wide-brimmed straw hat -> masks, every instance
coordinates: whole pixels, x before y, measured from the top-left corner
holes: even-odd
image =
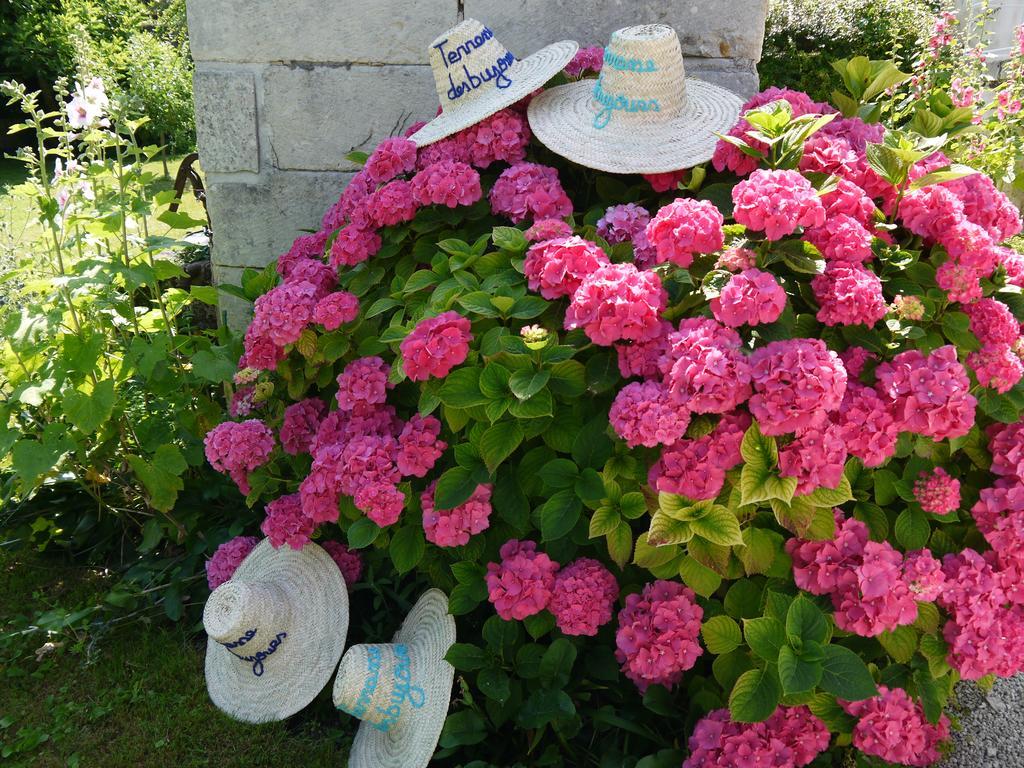
[[[522,99],[542,86],[571,60],[578,49],[577,43],[570,41],[556,42],[523,59],[518,59],[501,44],[490,29],[474,19],[466,19],[433,41],[429,49],[429,58],[441,107],[441,113],[409,138],[419,146],[428,145],[477,123]]]
[[[334,703],[340,709],[361,720],[348,760],[349,768],[426,768],[434,752],[450,705],[454,670],[444,657],[456,639],[455,621],[448,613],[448,599],[442,591],[432,589],[425,592],[410,612],[390,644],[355,645],[344,653],[334,687]]]
[[[726,133],[737,121],[741,106],[741,98],[726,89],[686,76],[678,35],[670,26],[656,24],[628,27],[614,32],[605,51],[601,73],[597,80],[588,79],[552,88],[532,99],[528,112],[529,123],[538,140],[556,153],[583,166],[614,173],[662,173],[690,167],[711,159],[717,140],[716,133]]]
[[[233,718],[254,724],[284,719],[308,705],[329,682],[344,649],[349,620],[348,593],[337,563],[321,548],[311,542],[298,551],[287,547],[275,549],[265,539],[245,558],[231,578],[212,593],[204,609],[203,622],[209,638],[205,666],[208,692],[214,704]]]

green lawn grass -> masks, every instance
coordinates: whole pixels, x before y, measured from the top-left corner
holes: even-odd
[[[5,640],[3,636],[13,614],[32,614],[56,604],[81,605],[102,595],[103,577],[99,571],[33,553],[0,551],[0,766],[43,768],[113,768],[147,766],[245,768],[301,766],[343,768],[349,736],[325,691],[309,709],[282,723],[254,726],[233,722],[213,707],[206,693],[203,672],[205,636],[189,634],[183,627],[128,624],[100,637],[56,637],[61,647],[37,660],[35,652],[48,639],[41,633]]]

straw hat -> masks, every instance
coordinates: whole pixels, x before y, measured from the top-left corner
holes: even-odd
[[[266,538],[244,559],[231,579],[213,591],[204,609],[203,622],[209,638],[205,666],[208,692],[214,704],[232,718],[253,724],[285,719],[310,703],[330,680],[344,648],[349,616],[347,589],[337,565],[323,549],[312,543],[297,551],[287,547],[275,550]]]
[[[429,49],[429,58],[441,107],[442,113],[409,138],[419,146],[428,145],[479,122],[525,97],[542,86],[571,60],[578,49],[577,42],[561,41],[548,46],[520,61],[500,43],[490,29],[474,19],[466,19],[433,41]]]
[[[410,612],[391,644],[355,645],[344,654],[334,686],[334,703],[340,709],[361,720],[349,757],[348,768],[425,768],[433,755],[448,711],[455,669],[443,658],[456,639],[455,621],[448,613],[448,599],[440,590],[432,589],[425,592]]]
[[[614,32],[605,52],[601,74],[597,80],[583,80],[549,89],[532,100],[528,112],[529,123],[536,137],[552,151],[583,166],[614,173],[657,173],[674,171],[704,162],[712,157],[717,140],[716,133],[726,133],[738,120],[742,100],[726,89],[686,76],[679,40],[674,28],[658,24],[628,27]]]

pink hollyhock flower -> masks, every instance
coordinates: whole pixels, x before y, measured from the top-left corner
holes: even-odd
[[[375,228],[394,225],[410,221],[414,218],[417,210],[417,204],[414,198],[411,184],[403,180],[396,180],[387,183],[372,193],[367,199],[365,203],[368,222]]]
[[[654,378],[660,374],[660,361],[669,348],[668,335],[674,331],[674,327],[670,322],[662,320],[659,324],[659,329],[652,339],[646,341],[629,343],[620,343],[615,345],[618,359],[618,364],[621,375],[626,378],[638,376],[645,378]]]
[[[489,519],[492,509],[490,500],[493,487],[489,484],[478,485],[468,500],[453,508],[444,510],[436,510],[434,499],[436,482],[432,482],[421,495],[422,519],[426,540],[442,547],[466,546],[472,536],[482,532],[489,527]]]
[[[825,221],[825,212],[819,196],[808,180],[797,171],[783,170],[757,170],[734,187],[732,193],[735,220],[749,229],[764,232],[768,240],[777,240],[794,232],[797,227],[810,227],[821,226]]]
[[[926,356],[917,350],[910,350],[897,355],[891,362],[883,363],[876,368],[877,388],[880,394],[893,402],[892,412],[900,429],[928,436],[938,440],[963,436],[969,431],[974,422],[976,399],[969,394],[970,382],[962,365],[957,360],[956,349],[948,344]]]
[[[523,265],[523,270],[531,290],[538,291],[545,299],[554,300],[563,296],[572,296],[580,286],[585,278],[600,268],[609,264],[608,258],[600,247],[575,235],[536,243],[528,249]]]
[[[526,230],[524,234],[527,240],[532,243],[570,237],[573,233],[572,227],[567,223],[560,219],[539,219],[530,227]]]
[[[528,219],[534,220],[552,218],[560,219],[572,214],[572,204],[559,182],[557,171],[553,168],[533,163],[517,163],[504,171],[494,184],[489,195],[492,213],[505,216],[515,223]]]
[[[961,309],[970,317],[970,330],[983,345],[992,344],[1001,344],[1012,345],[1020,336],[1020,325],[1010,310],[1004,303],[992,298],[983,298],[973,303],[965,305]]]
[[[816,318],[827,326],[863,324],[870,328],[887,314],[888,307],[882,292],[881,281],[875,273],[858,265],[854,265],[843,262],[833,262],[828,264],[823,274],[816,275],[810,283],[820,306]]]
[[[723,216],[712,202],[684,198],[680,198],[659,209],[646,228],[647,241],[656,249],[658,262],[669,261],[684,268],[689,267],[695,254],[716,252],[724,247]]]
[[[494,605],[499,616],[507,621],[520,620],[544,610],[551,600],[558,565],[545,554],[537,551],[535,542],[510,539],[500,548],[501,563],[488,562],[486,580],[490,602]]]
[[[518,163],[524,159],[531,134],[526,116],[512,109],[504,109],[488,117],[466,130],[465,145],[468,161],[477,168],[486,168],[495,162]]]
[[[822,425],[830,412],[835,411],[841,403],[847,387],[847,374],[838,356],[817,339],[794,339],[772,342],[756,350],[750,357],[754,393],[749,402],[749,409],[765,435],[779,435]]]
[[[417,173],[410,182],[413,198],[419,206],[443,205],[449,208],[471,205],[481,199],[482,195],[479,173],[467,164],[451,161],[441,161],[430,165]]]
[[[392,525],[398,521],[405,504],[405,497],[402,491],[394,485],[383,482],[371,482],[359,487],[355,492],[353,499],[355,505],[358,509],[366,514],[369,519],[382,528]]]
[[[398,452],[396,456],[396,464],[403,476],[424,477],[432,468],[447,446],[445,442],[438,439],[441,429],[441,422],[433,416],[424,417],[415,413],[404,426],[398,438]]]
[[[567,75],[574,78],[578,78],[586,73],[596,73],[600,72],[603,64],[604,50],[602,46],[581,47],[565,67],[564,70]]]
[[[300,550],[308,543],[316,528],[316,523],[304,513],[300,496],[296,493],[280,497],[267,504],[265,509],[266,515],[260,529],[267,537],[273,547],[278,548],[286,545],[295,550]]]
[[[416,167],[417,145],[405,137],[392,137],[385,139],[378,144],[365,163],[364,169],[370,181],[377,185],[386,183],[399,176],[412,171]]]
[[[222,543],[205,563],[205,567],[209,588],[213,590],[230,580],[238,567],[258,543],[258,538],[250,536],[238,536],[228,541]]]
[[[619,586],[611,572],[595,559],[579,558],[561,569],[556,576],[551,599],[548,608],[555,618],[560,631],[569,636],[595,636],[600,627],[611,621],[615,602],[619,592]]]
[[[839,428],[830,424],[822,429],[810,428],[799,432],[794,440],[779,450],[779,474],[784,477],[796,477],[799,481],[795,492],[799,495],[807,494],[821,487],[833,489],[838,486],[842,478],[847,456],[847,448]]]
[[[636,237],[644,231],[650,220],[650,215],[644,207],[634,203],[629,203],[607,207],[604,216],[597,221],[597,234],[612,244],[634,241]]]
[[[967,359],[967,365],[973,369],[981,386],[994,389],[1000,393],[1005,393],[1014,387],[1024,376],[1024,368],[1019,357],[1008,344],[985,344],[981,350],[970,354]]]
[[[903,689],[879,685],[879,695],[865,701],[851,702],[840,701],[841,707],[859,720],[853,730],[853,746],[868,755],[877,757],[891,763],[910,766],[930,766],[941,758],[940,745],[950,738],[949,719],[943,714],[937,724],[929,723],[920,705],[915,703]]]
[[[330,264],[336,268],[343,266],[353,266],[367,260],[373,256],[380,250],[382,243],[380,236],[372,229],[366,230],[350,225],[340,230],[331,246],[330,255]]]
[[[618,392],[609,412],[609,420],[618,435],[625,440],[630,447],[645,446],[670,445],[683,436],[690,421],[689,410],[675,403],[668,397],[669,391],[665,385],[655,381],[631,382]]]
[[[960,505],[960,484],[958,480],[951,477],[943,468],[936,468],[932,474],[921,472],[914,486],[914,496],[924,511],[938,515],[944,515],[958,509]]]
[[[645,586],[642,593],[627,595],[624,607],[618,614],[618,629],[616,633],[616,656],[626,676],[633,681],[642,693],[650,684],[660,684],[670,689],[682,680],[683,673],[693,667],[702,650],[698,640],[703,611],[696,603],[693,591],[678,582],[659,580]]]
[[[208,432],[204,440],[206,458],[215,470],[230,475],[243,494],[250,493],[247,479],[248,473],[266,463],[275,445],[273,433],[261,420],[252,419],[241,422],[225,422],[218,425]]]
[[[873,235],[864,225],[854,218],[845,214],[838,214],[826,219],[823,225],[806,230],[805,239],[820,251],[826,260],[859,264],[873,259],[872,243]]]
[[[643,174],[642,176],[646,182],[650,185],[653,191],[657,193],[662,193],[677,189],[681,183],[686,181],[688,174],[686,169],[652,174]]]
[[[363,562],[358,550],[351,549],[340,542],[329,540],[321,542],[321,547],[327,552],[337,565],[342,574],[344,580],[349,591],[352,589],[352,585],[359,581],[363,568]]]
[[[722,290],[720,295],[710,301],[711,310],[717,320],[731,327],[739,327],[745,324],[752,326],[776,322],[786,306],[786,294],[772,274],[752,267],[734,275]]]
[[[338,389],[336,399],[341,410],[350,411],[360,404],[377,405],[386,402],[386,391],[394,386],[388,380],[391,367],[376,355],[355,360],[347,364],[344,370],[337,378]]]
[[[669,335],[669,349],[661,359],[665,369],[665,380],[674,401],[697,413],[724,413],[732,410],[748,399],[751,393],[749,363],[740,350],[741,340],[736,332],[709,319],[700,318],[681,321],[679,331]]]
[[[312,321],[321,325],[328,331],[334,331],[342,325],[357,319],[359,308],[359,302],[355,295],[346,291],[338,291],[324,296],[315,306],[312,315]]]
[[[295,455],[308,452],[313,439],[327,410],[327,405],[318,398],[308,398],[287,407],[285,411],[279,437],[284,451],[290,455]]]
[[[756,267],[757,259],[757,254],[753,251],[749,249],[737,247],[733,247],[725,250],[719,257],[716,263],[717,268],[723,269],[733,272],[739,272]]]
[[[452,310],[433,317],[421,320],[400,345],[405,371],[411,381],[423,381],[431,377],[443,378],[454,368],[465,361],[472,338],[470,321]]]
[[[900,429],[890,412],[889,406],[873,388],[864,385],[850,378],[840,409],[831,416],[838,428],[838,434],[849,452],[861,460],[866,468],[878,467],[894,455]],[[848,373],[853,373],[848,364]]]
[[[567,330],[582,328],[595,344],[607,346],[618,340],[646,341],[654,337],[660,330],[659,314],[665,309],[667,294],[657,274],[638,270],[633,264],[609,264],[587,275],[573,296],[565,315],[565,326]]]
[[[737,768],[741,766],[770,766],[774,768],[803,768],[828,748],[831,738],[827,726],[804,706],[794,707],[779,707],[767,720],[758,723],[746,724],[732,722],[727,709],[714,710],[696,723],[688,743],[690,755],[681,768]]]

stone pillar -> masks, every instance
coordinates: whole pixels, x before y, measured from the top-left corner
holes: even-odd
[[[344,159],[351,150],[371,150],[380,140],[434,114],[438,104],[425,49],[437,35],[467,16],[489,25],[512,52],[521,56],[559,39],[575,39],[583,46],[604,44],[613,29],[637,23],[667,22],[679,32],[688,71],[747,96],[755,91],[768,0],[591,0],[587,4],[560,0],[187,0],[190,40],[196,67],[194,87],[200,162],[207,181],[208,204],[214,229],[213,269],[215,281],[239,283],[244,267],[262,267],[275,258],[304,230],[316,229],[322,214],[357,168]],[[232,325],[243,325],[250,309],[241,301],[221,294],[221,305]]]

